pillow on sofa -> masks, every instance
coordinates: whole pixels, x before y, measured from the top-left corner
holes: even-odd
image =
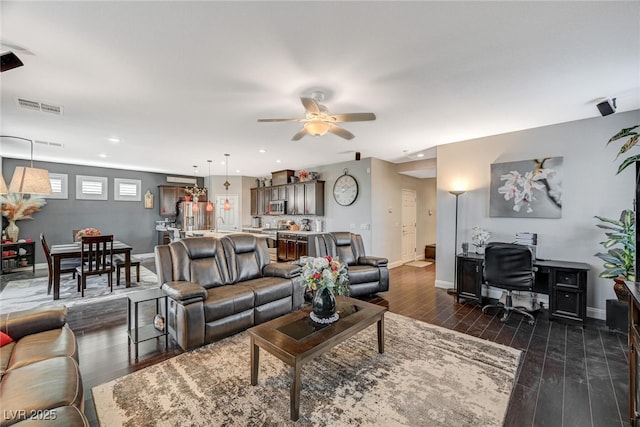
[[[1,331],[0,332],[0,347],[2,347],[9,343],[13,342],[13,340],[10,336],[5,333]]]

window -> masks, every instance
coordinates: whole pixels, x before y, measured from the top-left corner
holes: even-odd
[[[68,174],[49,173],[50,181],[51,185],[52,193],[48,195],[43,195],[43,197],[53,199],[68,199]]]
[[[108,200],[108,181],[106,177],[85,176],[77,175],[76,178],[76,199],[83,200]]]
[[[119,201],[141,201],[141,180],[114,178],[114,200]]]

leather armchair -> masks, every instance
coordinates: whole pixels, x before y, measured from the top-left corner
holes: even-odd
[[[347,265],[349,280],[350,296],[355,297],[368,295],[389,290],[388,259],[366,255],[361,235],[345,232],[333,232],[310,236],[308,245],[309,256],[319,257],[328,255],[339,260]]]

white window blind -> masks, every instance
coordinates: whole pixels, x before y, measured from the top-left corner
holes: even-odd
[[[114,200],[119,201],[141,201],[141,180],[126,179],[118,178],[114,178]]]
[[[106,177],[76,175],[76,199],[83,200],[108,200],[108,181]]]

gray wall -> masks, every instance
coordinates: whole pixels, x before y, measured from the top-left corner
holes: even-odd
[[[68,190],[69,198],[65,200],[57,199],[47,199],[47,204],[39,211],[33,214],[33,219],[17,221],[20,231],[20,238],[32,238],[37,242],[40,232],[44,233],[49,245],[59,243],[69,243],[72,239],[72,230],[87,227],[99,228],[105,234],[114,234],[115,238],[131,245],[134,253],[150,253],[157,243],[157,232],[155,228],[155,221],[161,219],[159,212],[159,198],[158,185],[176,185],[167,183],[165,174],[94,167],[57,163],[37,162],[34,166],[46,169],[51,172],[67,174],[69,186]],[[154,195],[154,209],[144,209],[143,199],[139,202],[114,201],[113,192],[113,178],[138,179],[142,181],[141,191],[144,196],[148,188]],[[75,175],[82,175],[108,177],[108,201],[75,200]],[[27,166],[29,161],[7,158],[2,160],[2,173],[6,181],[10,180],[16,166]],[[38,242],[36,254],[36,262],[41,263],[46,261]],[[203,179],[199,177],[198,185],[203,186]]]
[[[491,241],[512,241],[518,231],[538,232],[538,257],[543,258],[583,262],[591,265],[588,277],[588,316],[604,318],[605,300],[615,298],[611,280],[598,278],[603,262],[593,255],[602,249],[600,243],[604,237],[603,231],[596,227],[595,215],[617,218],[622,210],[633,206],[634,194],[634,172],[632,167],[616,176],[619,161],[614,161],[620,144],[605,147],[608,139],[622,128],[640,123],[640,110],[605,116],[438,146],[437,153],[438,206],[436,286],[452,287],[454,274],[454,230],[455,198],[447,191],[457,187],[457,182],[466,183],[467,192],[460,196],[458,252],[462,241],[470,241],[472,227],[481,226],[492,233]],[[489,216],[489,199],[490,167],[492,163],[524,160],[549,156],[563,156],[562,179],[562,217],[558,219],[524,218],[498,218]],[[630,154],[637,154],[637,149],[632,149]]]

